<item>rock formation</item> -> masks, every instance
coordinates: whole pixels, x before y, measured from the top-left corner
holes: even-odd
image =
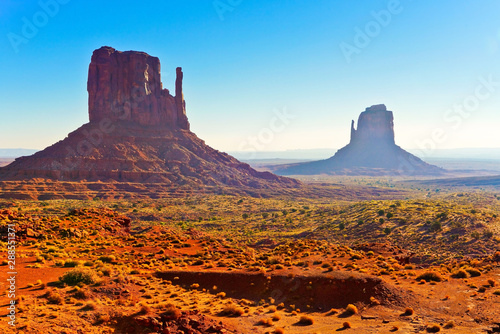
[[[169,90],[162,88],[160,63],[159,59],[142,52],[129,51],[121,52],[109,47],[103,47],[94,51],[89,68],[87,88],[89,96],[89,116],[90,122],[98,122],[104,119],[127,121],[146,126],[164,126],[189,130],[189,124],[186,114],[182,88],[183,73],[180,67],[176,71],[176,81],[175,96],[170,95]]]
[[[278,167],[276,174],[285,175],[341,174],[348,174],[381,175],[385,174],[396,175],[414,175],[439,174],[445,171],[440,168],[426,163],[419,158],[404,150],[395,144],[395,137],[392,111],[388,111],[384,104],[369,107],[358,117],[358,129],[354,128],[354,120],[351,124],[351,136],[350,143],[339,151],[331,158],[324,160]]]
[[[167,89],[163,89],[160,76],[160,63],[158,59],[143,52],[128,51],[120,52],[110,47],[103,47],[94,51],[89,68],[88,86],[89,100],[89,122],[70,134],[63,140],[31,156],[19,158],[9,165],[0,169],[0,180],[27,180],[37,178],[61,181],[154,183],[165,185],[190,187],[223,186],[257,189],[296,187],[301,183],[295,180],[277,176],[268,172],[259,172],[225,153],[220,152],[210,147],[189,130],[182,88],[183,73],[180,67],[176,70],[175,96],[171,95]]]
[[[385,105],[376,105],[366,108],[366,110],[359,115],[358,122],[358,129],[354,129],[354,120],[352,121],[351,128],[351,137],[350,144],[355,145],[369,145],[372,143],[377,143],[389,146],[395,145],[395,140],[393,120],[393,112],[387,110]]]

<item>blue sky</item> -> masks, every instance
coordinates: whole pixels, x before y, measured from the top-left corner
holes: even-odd
[[[228,0],[96,1],[62,0],[23,1],[1,0],[0,7],[0,113],[1,120],[0,148],[43,148],[59,140],[88,120],[86,82],[89,61],[93,50],[107,44],[119,50],[140,50],[161,58],[163,86],[173,90],[175,68],[182,65],[184,73],[184,91],[191,128],[198,136],[217,149],[228,151],[256,149],[266,151],[317,148],[340,148],[349,141],[350,124],[368,105],[384,103],[395,115],[396,143],[405,148],[420,148],[424,152],[433,148],[500,147],[500,4],[497,0],[467,1],[393,0],[389,1],[307,0]],[[291,117],[275,118],[285,110]],[[35,25],[36,33],[26,28],[27,23]]]

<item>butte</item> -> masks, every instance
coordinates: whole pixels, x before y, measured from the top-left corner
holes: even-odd
[[[349,144],[337,151],[335,155],[325,160],[315,161],[277,167],[275,172],[280,175],[314,175],[318,174],[377,175],[437,175],[442,174],[444,170],[436,166],[427,163],[396,145],[395,140],[393,112],[388,110],[384,104],[368,107],[358,118],[358,129],[354,128],[354,119],[351,125],[351,136]]]
[[[228,188],[241,190],[252,193],[256,190],[295,188],[301,186],[299,181],[275,175],[269,172],[259,172],[229,155],[212,148],[190,131],[190,124],[187,117],[182,85],[183,73],[180,67],[176,69],[175,96],[162,87],[159,59],[142,52],[131,51],[121,52],[106,46],[94,51],[90,63],[87,82],[89,122],[72,132],[64,139],[31,156],[23,157],[0,169],[0,178],[4,187],[8,181],[28,182],[42,184],[46,198],[81,198],[71,192],[85,193],[85,187],[95,189],[98,195],[106,197],[108,187],[102,184],[113,184],[112,192],[138,192],[161,198],[162,192],[177,189],[223,192]],[[3,197],[10,196],[4,192]]]

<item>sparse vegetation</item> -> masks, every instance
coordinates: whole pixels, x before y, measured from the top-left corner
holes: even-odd
[[[232,321],[224,317],[241,317],[236,320],[253,326],[280,327],[259,329],[278,333],[294,323],[304,325],[300,318],[309,317],[314,325],[322,325],[328,316],[332,321],[360,313],[354,303],[343,309],[318,312],[316,297],[323,286],[317,279],[345,274],[345,283],[360,275],[380,279],[393,298],[399,298],[398,289],[417,291],[439,291],[425,295],[452,308],[464,301],[449,291],[456,286],[457,291],[470,291],[466,297],[494,309],[500,292],[494,279],[499,270],[495,267],[496,235],[485,239],[484,231],[497,231],[492,212],[487,206],[471,216],[470,201],[459,197],[444,200],[374,200],[342,204],[311,201],[304,205],[292,201],[263,198],[237,198],[221,197],[180,198],[154,201],[149,200],[109,203],[98,201],[98,205],[111,207],[133,217],[129,234],[114,219],[119,215],[106,208],[95,209],[96,201],[92,201],[85,210],[73,202],[73,214],[68,216],[62,202],[48,201],[42,208],[36,204],[24,205],[24,212],[34,217],[45,210],[43,216],[32,220],[34,231],[43,231],[46,239],[29,239],[20,246],[20,260],[29,270],[44,271],[57,270],[61,272],[58,283],[36,276],[24,286],[33,296],[19,307],[28,316],[34,316],[33,302],[35,295],[44,296],[37,308],[43,322],[72,317],[69,309],[84,314],[90,326],[99,326],[123,319],[116,312],[123,312],[124,317],[187,319],[192,311],[214,317],[221,316],[220,321]],[[247,282],[203,281],[204,273],[212,271],[234,274],[256,275],[260,279]],[[369,314],[394,306],[385,295],[366,289],[370,297]],[[437,322],[436,311],[419,304],[417,315],[424,322]],[[188,281],[179,273],[177,278],[163,279],[161,273],[171,271],[196,272],[203,275]],[[362,332],[364,325],[375,321],[349,317],[349,325]],[[272,287],[267,293],[275,298],[253,299],[252,291],[266,291],[262,286]],[[280,298],[271,294],[280,275],[284,280],[277,287],[287,286]],[[244,285],[248,300],[233,298],[239,284]],[[442,317],[450,321],[440,324],[440,331],[451,328],[452,319]],[[461,257],[461,254],[485,254],[474,258]],[[432,227],[435,221],[441,223],[441,229],[433,231]],[[479,231],[479,239],[471,239],[471,232]],[[55,311],[44,311],[43,302],[48,304]],[[415,317],[402,317],[398,320],[404,323]],[[415,314],[409,308],[402,313],[408,316]],[[439,293],[441,287],[448,289],[447,295]],[[69,236],[61,238],[63,228]],[[79,237],[70,236],[75,232],[85,236]],[[60,315],[50,320],[52,313]],[[261,285],[260,278],[269,283]],[[39,263],[40,268],[29,267]]]

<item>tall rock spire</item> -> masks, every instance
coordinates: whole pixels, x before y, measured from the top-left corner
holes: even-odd
[[[186,113],[185,101],[184,98],[182,85],[183,79],[183,73],[181,67],[177,67],[176,70],[175,94],[175,97],[177,124],[180,127],[189,129],[189,124]]]

